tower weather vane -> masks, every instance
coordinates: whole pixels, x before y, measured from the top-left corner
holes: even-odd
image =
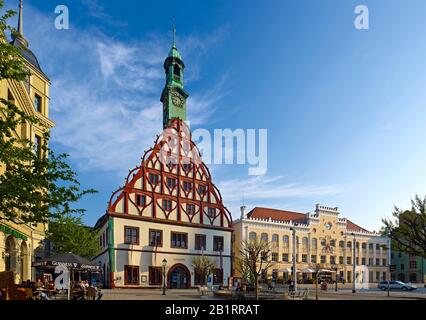
[[[175,21],[175,17],[173,17],[173,25],[172,29],[173,35],[173,47],[176,48],[176,30]]]

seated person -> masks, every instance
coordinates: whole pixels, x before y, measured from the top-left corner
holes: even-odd
[[[41,279],[39,278],[38,278],[36,283],[35,286],[36,289],[41,289],[45,288],[45,286]]]

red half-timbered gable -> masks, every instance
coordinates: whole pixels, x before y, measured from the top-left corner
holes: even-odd
[[[212,181],[209,169],[202,161],[199,151],[191,138],[191,133],[185,122],[179,119],[173,119],[162,135],[157,137],[154,147],[145,152],[141,165],[130,171],[124,187],[113,193],[108,208],[108,213],[113,215],[138,216],[147,220],[165,221],[185,224],[189,223],[204,226],[223,228],[231,228],[232,224],[231,214],[223,204],[221,194]]]

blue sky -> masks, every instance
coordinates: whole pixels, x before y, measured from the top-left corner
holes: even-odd
[[[247,207],[262,206],[305,212],[312,211],[316,203],[340,207],[342,215],[371,230],[379,230],[381,218],[390,215],[394,205],[408,207],[411,196],[426,194],[426,150],[425,146],[426,92],[426,42],[424,38],[426,3],[422,0],[385,0],[177,1],[121,1],[103,0],[44,1],[24,0],[25,34],[45,71],[52,80],[50,117],[57,123],[52,133],[52,148],[68,153],[84,187],[98,189],[99,194],[85,198],[78,205],[87,209],[86,223],[93,225],[104,212],[111,193],[122,185],[129,169],[135,167],[162,127],[160,96],[164,81],[162,63],[170,48],[172,16],[176,18],[178,47],[186,64],[186,89],[189,93],[188,116],[193,128],[222,129],[268,129],[268,173],[263,176],[247,176],[247,165],[212,165],[213,179],[220,189],[226,205],[237,218],[243,192]],[[70,13],[70,30],[54,29],[54,8],[60,4],[68,5]],[[370,13],[370,30],[354,29],[355,7],[360,4],[368,5]],[[8,0],[9,5],[19,2]]]

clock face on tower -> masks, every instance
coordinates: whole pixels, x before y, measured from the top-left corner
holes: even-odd
[[[183,107],[184,100],[182,96],[179,94],[175,92],[173,92],[172,95],[172,99],[173,105],[177,106],[175,107],[181,107],[179,108]]]

